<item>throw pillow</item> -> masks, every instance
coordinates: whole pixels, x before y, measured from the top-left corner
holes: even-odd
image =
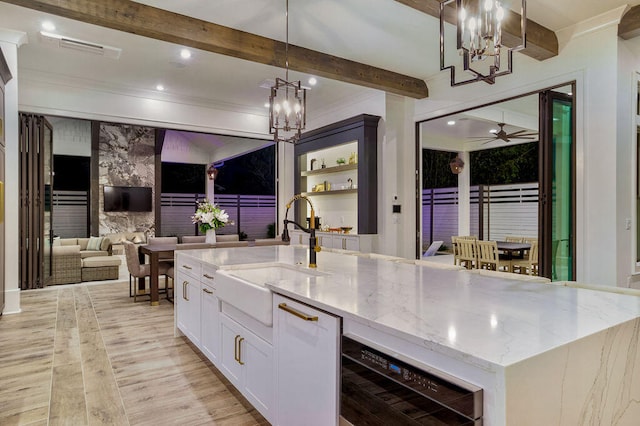
[[[103,237],[103,239],[100,248],[101,251],[108,251],[111,244],[109,237]]]
[[[89,241],[87,245],[87,250],[94,251],[99,251],[102,243],[103,237],[90,237]]]

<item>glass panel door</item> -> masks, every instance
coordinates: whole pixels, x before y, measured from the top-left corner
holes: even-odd
[[[541,160],[540,165],[540,203],[541,207],[540,224],[540,274],[555,280],[575,280],[575,180],[574,161],[575,157],[574,138],[575,133],[573,96],[567,94],[551,91],[540,93]]]

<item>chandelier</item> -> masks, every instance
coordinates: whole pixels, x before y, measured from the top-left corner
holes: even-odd
[[[456,86],[481,81],[494,85],[496,77],[512,73],[512,53],[526,47],[526,0],[521,0],[520,21],[520,44],[510,48],[503,47],[503,21],[511,11],[503,6],[502,1],[496,0],[445,0],[440,3],[440,70],[450,69],[451,78],[451,86]],[[445,65],[445,19],[453,8],[446,6],[455,2],[456,16],[456,47],[462,59],[463,70],[472,75],[470,79],[456,82],[456,71],[454,65]],[[506,56],[507,65],[505,70],[501,63],[502,56]]]
[[[280,142],[296,143],[301,138],[301,131],[305,128],[306,122],[306,89],[302,88],[300,81],[294,82],[289,82],[289,69],[288,52],[289,48],[288,39],[289,30],[288,21],[288,0],[286,0],[286,32],[285,55],[285,81],[277,77],[275,83],[271,88],[271,93],[269,99],[269,116],[270,134],[274,134],[274,142]]]

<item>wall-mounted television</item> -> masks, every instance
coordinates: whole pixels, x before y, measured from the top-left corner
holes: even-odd
[[[104,212],[120,212],[124,211],[137,212],[148,212],[152,211],[152,187],[135,187],[113,186],[104,186],[103,190],[104,196]]]

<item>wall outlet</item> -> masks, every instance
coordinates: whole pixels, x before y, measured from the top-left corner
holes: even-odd
[[[626,218],[625,221],[625,229],[627,230],[631,230],[632,224],[632,222],[630,218]]]

